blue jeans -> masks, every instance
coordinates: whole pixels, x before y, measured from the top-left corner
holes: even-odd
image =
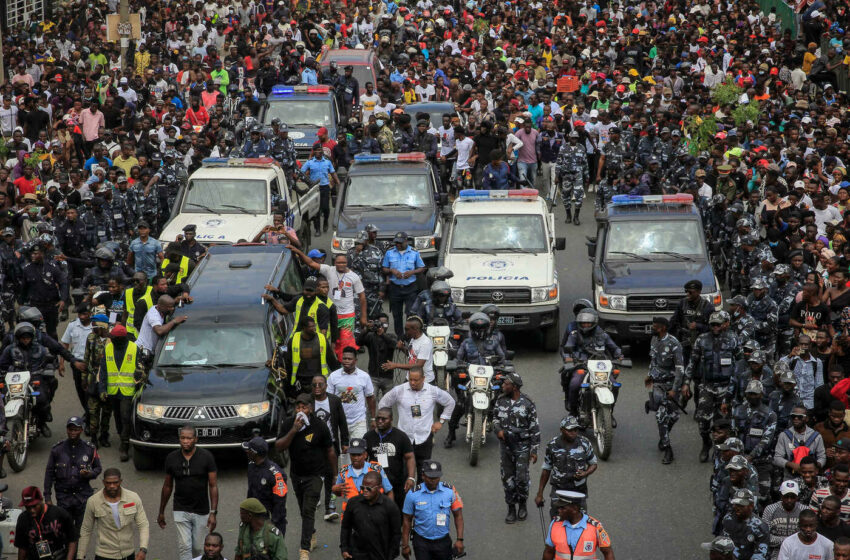
[[[202,555],[204,539],[208,533],[207,524],[208,515],[203,515],[181,511],[174,511],[174,520],[178,535],[177,544],[178,560],[191,560],[196,557]]]
[[[536,184],[535,183],[536,171],[538,163],[533,163],[517,162],[518,169],[518,173],[521,179],[526,179],[532,186]]]

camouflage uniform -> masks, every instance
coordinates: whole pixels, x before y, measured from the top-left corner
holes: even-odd
[[[132,204],[134,208],[134,216],[137,221],[142,219],[146,220],[154,231],[158,231],[158,223],[160,214],[160,210],[157,197],[151,192],[149,195],[145,195],[145,187],[138,183],[127,191],[128,200],[133,201]],[[135,223],[130,225],[135,228]]]
[[[507,504],[523,504],[527,501],[529,489],[529,463],[530,455],[537,455],[540,442],[540,429],[535,405],[526,395],[521,394],[515,402],[510,396],[503,395],[496,401],[493,413],[493,428],[495,432],[504,431],[504,439],[500,441],[500,456],[501,478]]]
[[[95,247],[101,243],[112,240],[113,234],[113,226],[111,217],[108,209],[105,209],[99,213],[93,210],[87,211],[80,217],[80,221],[85,225],[87,244],[91,247]]]
[[[568,444],[561,434],[550,440],[546,447],[544,458],[543,469],[550,471],[550,500],[554,501],[557,497],[555,493],[558,490],[569,490],[581,492],[587,496],[588,491],[586,478],[579,480],[574,479],[576,472],[585,470],[598,462],[591,443],[585,436],[578,435],[574,441]],[[553,505],[550,509],[550,517],[555,517],[557,509]],[[586,497],[582,502],[582,509],[586,510]]]
[[[755,339],[756,324],[752,316],[747,313],[745,313],[737,318],[733,316],[733,320],[730,324],[729,331],[737,337],[739,346],[742,345],[748,341]]]
[[[130,191],[122,192],[119,190],[115,190],[112,195],[112,199],[105,211],[110,215],[113,221],[113,240],[120,242],[127,241],[129,237],[128,232],[137,221],[134,210],[134,205],[131,206]]]
[[[648,161],[655,153],[658,145],[661,144],[661,140],[656,136],[650,136],[648,135],[641,138],[638,144],[636,152],[638,163],[643,166],[646,166]]]
[[[710,424],[716,410],[728,397],[729,384],[733,374],[735,361],[742,356],[741,346],[736,336],[728,332],[722,332],[717,335],[710,331],[699,336],[694,344],[690,362],[686,369],[685,376],[686,381],[690,381],[695,375],[700,375],[702,380],[698,403],[694,414],[699,426],[699,430],[704,442],[708,441]]]
[[[758,483],[757,476],[754,480],[751,476],[746,476],[742,482],[742,486],[734,486],[726,468],[730,463],[741,467],[749,473],[753,468],[749,461],[742,455],[735,455],[724,468],[726,472],[725,476],[720,478],[716,492],[712,494],[713,508],[713,521],[712,534],[717,535],[722,534],[722,523],[725,516],[732,513],[732,509],[730,501],[734,494],[741,490],[747,490],[753,493],[754,499],[757,495]]]
[[[625,145],[621,142],[615,144],[613,141],[609,141],[602,149],[602,153],[605,157],[605,169],[617,169],[618,176],[622,170],[623,161],[625,153]]]
[[[780,355],[786,355],[793,345],[794,328],[789,326],[790,311],[795,302],[796,295],[801,289],[801,285],[791,280],[789,280],[781,285],[777,282],[772,286],[769,292],[769,296],[777,305],[777,349]],[[790,268],[785,265],[778,265],[783,267]]]
[[[369,318],[375,318],[380,312],[384,301],[380,297],[383,285],[383,280],[381,264],[384,254],[379,247],[371,243],[365,245],[362,251],[358,253],[353,249],[349,251],[348,256],[351,268],[361,277],[365,293]]]
[[[565,209],[569,215],[574,200],[576,212],[580,211],[585,196],[584,185],[589,179],[589,170],[586,150],[580,144],[572,145],[568,143],[562,145],[559,151],[556,163],[556,175],[559,179],[561,197]]]
[[[179,187],[179,176],[181,165],[176,163],[170,165],[165,163],[157,171],[155,175],[159,177],[156,187],[156,198],[158,202],[159,210],[159,215],[163,220],[162,226],[167,221],[174,205]]]
[[[755,340],[759,343],[761,351],[764,353],[768,363],[773,363],[776,347],[778,324],[778,306],[771,298],[765,295],[760,299],[756,299],[754,295],[750,294],[747,301],[747,308],[755,324]]]
[[[722,525],[722,534],[731,538],[735,544],[734,559],[767,560],[770,535],[769,525],[755,514],[745,521],[739,521],[732,511],[723,518]]]
[[[802,401],[794,391],[786,394],[781,388],[774,391],[770,396],[768,406],[776,415],[777,422],[776,429],[776,433],[780,433],[791,426],[790,419],[791,410],[796,406],[803,406]]]
[[[86,372],[83,377],[83,382],[88,394],[88,417],[90,434],[93,441],[97,441],[99,437],[108,439],[111,408],[106,403],[100,400],[97,384],[97,379],[108,338],[99,336],[93,332],[87,336],[84,358]]]
[[[758,494],[763,503],[768,503],[770,495],[772,468],[773,443],[776,427],[776,413],[762,402],[756,408],[746,401],[733,409],[733,428],[744,444],[744,452],[749,457],[758,474]]]
[[[381,148],[382,153],[396,153],[396,145],[392,129],[385,125],[378,132],[376,138]]]
[[[662,340],[655,336],[651,339],[649,375],[652,381],[652,385],[647,406],[648,410],[654,410],[659,434],[659,448],[665,449],[670,447],[670,431],[679,418],[679,409],[668,396],[668,392],[672,390],[677,392],[681,389],[683,381],[684,365],[681,345],[677,339],[668,333]]]

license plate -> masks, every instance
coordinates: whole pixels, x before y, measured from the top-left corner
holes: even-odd
[[[498,326],[499,325],[513,325],[514,323],[514,317],[512,316],[500,316],[497,321]]]
[[[221,433],[221,428],[217,427],[213,427],[209,428],[197,428],[197,432],[198,438],[220,437]]]

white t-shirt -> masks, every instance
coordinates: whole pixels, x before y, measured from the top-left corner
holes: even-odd
[[[82,360],[85,355],[85,349],[87,337],[92,330],[92,325],[90,322],[88,326],[83,326],[79,319],[76,319],[69,323],[62,337],[61,342],[70,345],[70,351],[77,359]]]
[[[337,307],[338,316],[350,315],[355,312],[355,295],[365,292],[361,280],[358,274],[350,270],[342,274],[338,273],[335,267],[322,264],[319,271],[328,281],[330,290],[329,295],[332,300]]]
[[[425,102],[429,101],[435,95],[436,91],[432,84],[429,84],[424,88],[418,84],[415,88],[415,92],[420,96],[422,101]]]
[[[820,534],[817,534],[817,538],[814,543],[806,545],[800,540],[798,532],[784,539],[779,551],[778,560],[833,560],[833,553],[834,547],[832,541]]]
[[[429,337],[423,333],[418,339],[411,339],[408,345],[408,363],[414,363],[420,359],[425,359],[426,361],[423,367],[426,382],[431,382],[436,378],[433,369],[433,362],[432,358],[433,352],[433,345]]]
[[[816,226],[820,235],[824,234],[826,230],[826,225],[828,222],[836,220],[841,221],[843,217],[840,211],[835,207],[830,205],[822,210],[812,207],[811,209],[814,214]]]
[[[441,126],[436,133],[440,136],[441,142],[440,151],[440,155],[445,156],[455,149],[454,130],[451,124],[448,128]]]
[[[341,368],[329,374],[327,380],[328,392],[337,395],[341,399],[347,422],[349,426],[366,419],[367,414],[366,397],[373,396],[374,391],[371,379],[368,373],[356,368],[350,375]]]
[[[371,96],[364,93],[360,95],[360,101],[362,116],[362,122],[366,124],[369,120],[369,118],[375,111],[375,109],[380,100],[379,96],[374,91]]]
[[[466,135],[462,140],[456,140],[455,144],[457,151],[457,162],[456,166],[457,170],[465,170],[470,168],[469,159],[474,145],[474,141]]]
[[[153,330],[154,327],[163,325],[163,319],[158,309],[154,306],[148,310],[145,316],[136,342],[138,346],[153,352],[158,341],[159,337]]]

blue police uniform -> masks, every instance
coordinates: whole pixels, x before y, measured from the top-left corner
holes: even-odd
[[[269,514],[271,523],[280,531],[281,535],[285,535],[287,522],[286,517],[286,497],[288,490],[286,479],[283,469],[267,458],[262,464],[249,463],[247,472],[248,484],[247,498],[256,498],[263,504]]]
[[[309,180],[318,182],[320,189],[320,214],[324,219],[325,230],[327,230],[328,221],[330,214],[330,175],[336,172],[332,163],[328,158],[324,157],[320,159],[313,157],[302,165],[301,172],[307,174],[309,171]],[[319,214],[314,218],[315,234],[320,236],[319,221]]]
[[[450,525],[453,511],[461,509],[463,505],[459,495],[452,485],[440,481],[434,491],[429,490],[425,484],[419,484],[411,491],[406,494],[402,512],[413,517],[412,546],[416,558],[431,558],[435,560],[449,560],[452,556],[452,544],[450,534]]]
[[[93,495],[94,491],[90,484],[91,480],[96,479],[101,474],[102,468],[100,458],[95,447],[90,443],[81,439],[74,441],[66,439],[54,445],[49,455],[44,478],[44,499],[49,502],[54,488],[56,496],[56,504],[66,510],[72,517],[78,530],[82,523],[88,498]],[[85,475],[81,474],[81,470],[88,471]]]
[[[395,333],[401,339],[403,335],[403,322],[405,313],[409,313],[415,303],[417,295],[417,279],[414,275],[407,278],[398,278],[390,273],[389,280],[389,294],[390,308],[393,316]],[[382,263],[382,267],[396,270],[402,273],[425,267],[424,261],[416,250],[408,246],[403,252],[394,247],[386,252]]]

